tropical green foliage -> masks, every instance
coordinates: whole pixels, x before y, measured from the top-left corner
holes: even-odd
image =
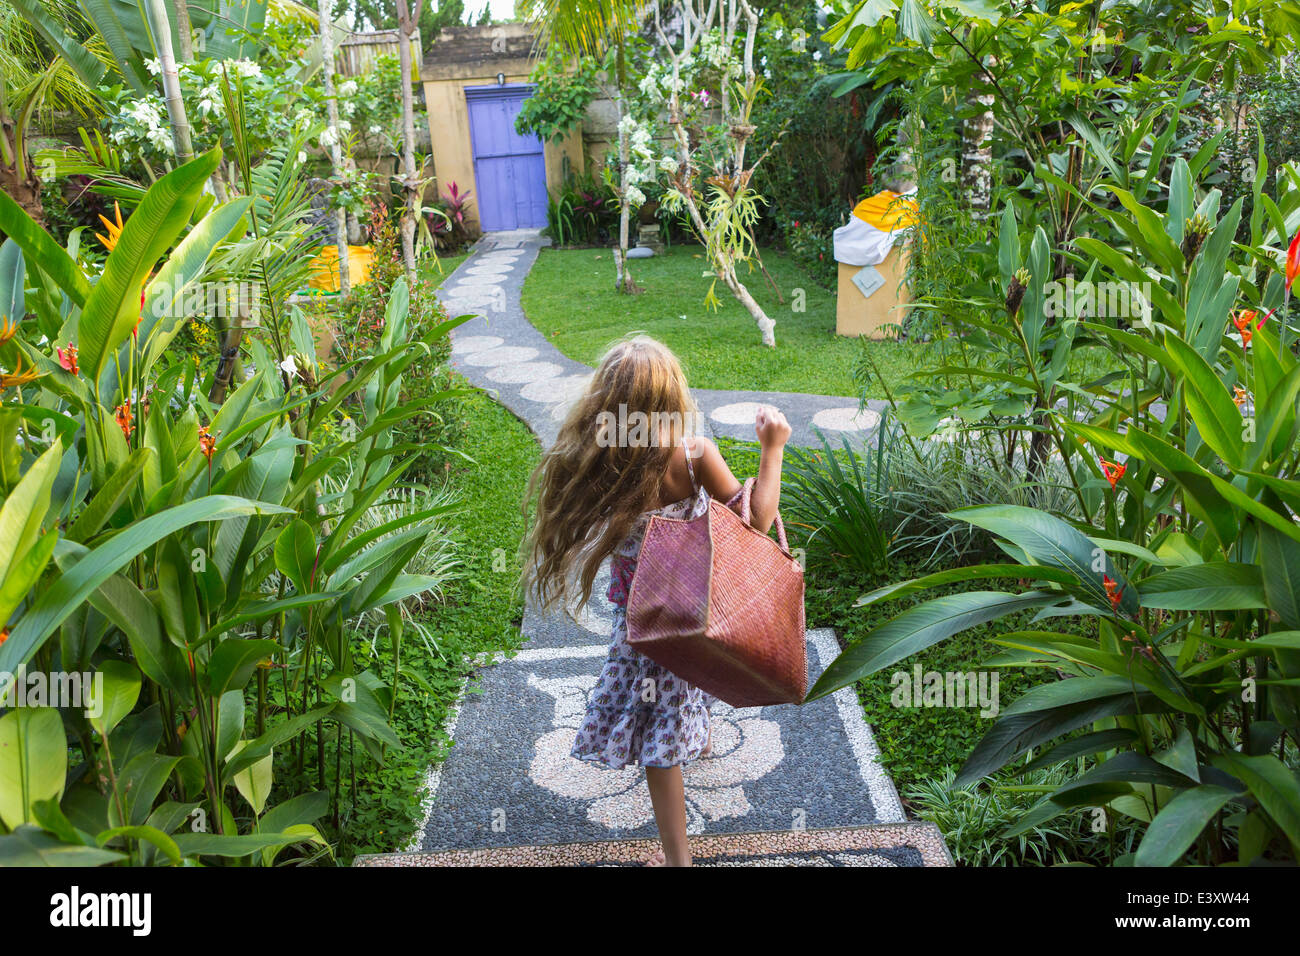
[[[316,364],[312,333],[296,310],[277,322],[277,334],[250,343],[250,371],[220,406],[209,403],[193,362],[176,360],[167,347],[184,318],[177,306],[190,286],[213,277],[206,265],[231,255],[264,213],[247,198],[213,206],[202,190],[221,156],[215,150],[169,173],[150,188],[126,223],[99,275],[91,275],[8,199],[0,197],[0,228],[6,233],[0,294],[12,319],[0,356],[6,369],[0,519],[4,687],[31,684],[37,675],[85,674],[97,684],[90,707],[19,706],[0,718],[0,733],[16,744],[0,750],[0,778],[7,780],[0,851],[8,861],[174,863],[225,858],[270,865],[287,846],[302,860],[329,849],[316,822],[338,804],[345,767],[331,775],[318,763],[318,788],[268,808],[276,751],[302,755],[329,735],[354,737],[375,761],[399,742],[388,724],[399,690],[394,676],[360,668],[350,639],[359,622],[383,615],[395,668],[404,631],[401,604],[442,585],[440,566],[412,574],[411,565],[452,505],[444,497],[390,511],[378,524],[373,509],[399,495],[412,450],[392,442],[393,427],[441,398],[427,394],[420,408],[402,404],[404,372],[438,348],[454,321],[410,335],[406,283],[395,284],[374,349],[329,372]],[[245,251],[271,277],[282,246]],[[66,342],[53,357],[37,342]]]
[[[982,505],[952,516],[994,535],[1013,563],[959,568],[876,589],[860,602],[872,605],[954,582],[1012,578],[1031,583],[1030,591],[971,591],[939,597],[904,611],[852,646],[825,672],[809,696],[819,697],[977,624],[1022,611],[1036,612],[1036,627],[1006,633],[993,642],[1004,649],[987,666],[1050,667],[1071,678],[1037,686],[1007,707],[970,755],[955,782],[971,784],[1057,742],[1022,771],[1087,755],[1092,764],[1044,796],[1006,835],[1097,805],[1149,825],[1141,845],[1115,862],[1151,865],[1293,859],[1300,850],[1300,786],[1294,766],[1300,724],[1297,625],[1300,496],[1295,455],[1300,374],[1280,271],[1286,239],[1300,224],[1300,173],[1282,169],[1274,199],[1257,183],[1250,245],[1233,246],[1242,204],[1221,210],[1218,190],[1198,192],[1191,165],[1179,158],[1171,166],[1168,212],[1154,212],[1117,183],[1107,186],[1120,208],[1092,204],[1127,241],[1122,245],[1081,237],[1075,245],[1092,261],[1089,278],[1141,284],[1148,309],[1131,323],[1080,312],[1072,292],[1059,319],[1045,309],[1053,248],[1040,227],[1024,247],[1011,210],[1003,212],[998,266],[1008,298],[1007,323],[986,322],[987,335],[1016,343],[1028,374],[985,373],[996,390],[1015,386],[1048,410],[1032,427],[1046,436],[1077,502],[1080,517],[1072,522],[1037,508]],[[1064,378],[1062,356],[1083,336],[1109,349],[1118,372],[1080,387]],[[1089,620],[1097,629],[1065,626],[1072,617]],[[1059,403],[1062,390],[1087,401]],[[1252,310],[1232,312],[1244,300]]]

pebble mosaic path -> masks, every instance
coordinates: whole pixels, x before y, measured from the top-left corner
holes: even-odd
[[[522,630],[528,641],[515,656],[484,661],[447,730],[456,743],[445,762],[431,771],[426,790],[426,822],[406,852],[357,858],[360,866],[618,865],[643,861],[658,846],[649,795],[641,769],[610,770],[568,757],[573,737],[607,652],[613,607],[606,601],[607,572],[597,581],[591,605],[578,617],[525,610]],[[685,767],[684,776],[693,855],[705,865],[951,866],[941,835],[931,824],[908,822],[893,783],[877,762],[878,749],[851,687],[826,698],[801,706],[736,709],[720,702],[713,709],[713,755]],[[545,241],[532,232],[486,236],[439,291],[452,314],[481,313],[454,333],[452,365],[525,420],[545,445],[553,440],[568,403],[581,393],[592,370],[564,356],[529,324],[518,303],[524,277]],[[698,390],[695,395],[714,432],[752,439],[753,406],[758,400],[775,403],[787,414],[799,444],[814,442],[811,426],[871,435],[880,416],[841,397]],[[832,630],[808,632],[809,685],[839,652]]]

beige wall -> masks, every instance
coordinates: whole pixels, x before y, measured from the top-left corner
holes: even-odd
[[[532,36],[523,24],[504,24],[484,27],[460,28],[445,31],[431,47],[421,69],[428,118],[434,169],[440,192],[453,181],[460,191],[473,190],[467,217],[471,229],[479,229],[477,193],[465,87],[497,84],[499,73],[504,75],[506,85],[527,83],[533,62]],[[575,130],[559,142],[544,144],[544,158],[548,189],[553,193],[563,181],[566,159],[573,174],[584,169],[583,137]]]

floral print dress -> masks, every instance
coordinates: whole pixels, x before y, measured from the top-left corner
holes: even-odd
[[[611,581],[607,596],[614,606],[612,640],[607,659],[590,699],[570,755],[618,770],[634,762],[643,767],[672,767],[698,758],[709,741],[709,708],[716,699],[636,651],[628,642],[626,607],[637,558],[650,517],[656,514],[675,519],[689,519],[703,514],[709,507],[708,493],[697,486],[694,496],[642,514],[611,558]],[[689,455],[686,459],[693,486],[695,481]]]

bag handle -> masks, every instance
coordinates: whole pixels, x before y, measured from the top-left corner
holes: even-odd
[[[740,493],[741,503],[741,517],[746,525],[751,525],[751,499],[753,488],[756,483],[756,478],[752,477],[745,480]],[[790,550],[782,520],[778,509],[775,518],[775,524],[778,542],[783,550],[789,554]]]

